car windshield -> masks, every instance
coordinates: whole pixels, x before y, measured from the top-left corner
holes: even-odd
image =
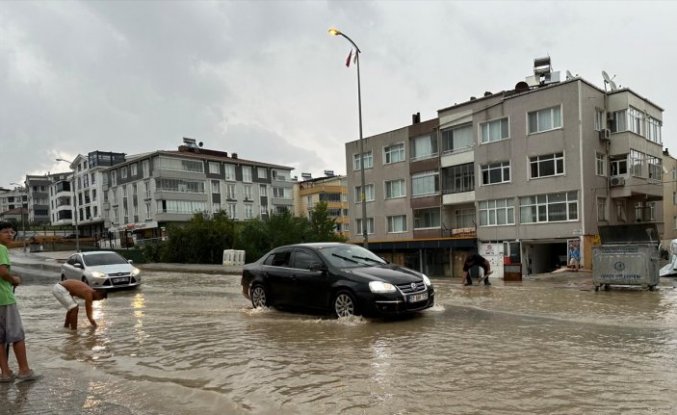
[[[320,254],[332,265],[336,267],[343,268],[359,267],[384,264],[386,263],[384,260],[368,250],[359,246],[350,245],[325,246],[319,250]]]
[[[118,264],[126,264],[129,262],[127,260],[118,254],[113,252],[108,252],[104,253],[97,253],[93,254],[83,255],[83,258],[85,265],[90,266],[113,265]]]

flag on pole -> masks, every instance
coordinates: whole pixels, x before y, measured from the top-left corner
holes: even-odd
[[[351,49],[348,56],[347,56],[345,64],[347,68],[348,66],[349,68],[352,58],[352,56],[353,50]]]

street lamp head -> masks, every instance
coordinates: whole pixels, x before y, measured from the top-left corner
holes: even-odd
[[[343,33],[339,30],[335,28],[331,28],[327,31],[333,36],[337,36],[342,34]]]

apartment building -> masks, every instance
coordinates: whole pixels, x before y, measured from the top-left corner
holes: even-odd
[[[108,169],[103,179],[103,206],[107,238],[118,241],[127,241],[130,234],[137,241],[162,237],[167,224],[188,221],[198,212],[213,213],[224,210],[232,219],[243,220],[266,216],[270,213],[293,209],[293,184],[290,167],[240,159],[237,153],[231,153],[203,148],[192,139],[184,138],[184,143],[175,151],[162,150],[128,157],[122,162]]]
[[[27,192],[28,214],[28,222],[34,224],[49,224],[49,196],[48,192],[50,181],[48,175],[27,175],[25,181],[25,185]]]
[[[476,245],[480,253],[489,259],[499,277],[505,263],[519,263],[524,274],[550,271],[566,263],[569,240],[581,244],[584,264],[591,267],[591,246],[599,242],[598,225],[644,222],[656,223],[663,234],[662,108],[628,88],[620,89],[606,81],[603,89],[568,73],[565,79],[552,70],[549,58],[534,60],[534,72],[510,90],[493,93],[439,110],[437,119],[421,122],[415,116],[413,124],[395,131],[366,138],[362,158],[357,141],[346,144],[349,189],[359,190],[359,159],[365,163],[367,212],[371,249],[381,253],[396,253],[421,258],[417,263],[411,259],[403,263],[434,275],[460,276],[460,267],[467,251]],[[349,210],[356,230],[350,241],[360,243],[361,221],[358,208]],[[392,201],[393,181],[397,181],[396,189],[405,186],[398,201]],[[393,148],[397,149],[397,163],[389,162]],[[395,227],[395,221],[404,222],[412,228]],[[351,207],[358,199],[356,192],[352,196]]]
[[[62,173],[51,175],[49,190],[50,220],[53,225],[77,225],[78,231],[81,236],[92,237],[101,237],[107,233],[104,222],[102,193],[103,195],[103,179],[109,168],[125,161],[125,154],[121,153],[98,151],[93,151],[83,155],[79,154],[69,165],[72,171],[70,174]]]
[[[301,176],[304,180],[294,183],[294,216],[309,218],[310,212],[319,202],[327,202],[328,214],[336,221],[336,233],[347,238],[350,238],[350,223],[348,209],[347,181],[345,176],[334,175],[333,171],[328,170],[324,171],[325,177],[315,178]]]
[[[663,232],[661,236],[661,243],[665,250],[670,246],[670,241],[677,238],[677,159],[671,156],[667,148],[663,152],[663,193],[664,197],[662,206],[663,208]]]
[[[13,189],[8,189],[0,188],[0,214],[1,214],[10,210],[18,209],[22,207],[26,208],[28,201],[28,195],[25,188],[21,187],[17,187]]]

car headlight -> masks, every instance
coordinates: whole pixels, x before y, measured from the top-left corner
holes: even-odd
[[[425,285],[427,286],[431,286],[432,284],[429,278],[424,274],[422,274],[422,278]]]
[[[94,271],[89,275],[94,278],[105,278],[106,276],[106,274],[101,272]]]
[[[370,291],[373,293],[382,293],[395,292],[397,288],[393,285],[389,283],[380,281],[371,281],[369,284]]]
[[[134,269],[131,272],[131,276],[133,277],[137,277],[140,273],[141,272],[140,269],[136,268],[132,268]]]

